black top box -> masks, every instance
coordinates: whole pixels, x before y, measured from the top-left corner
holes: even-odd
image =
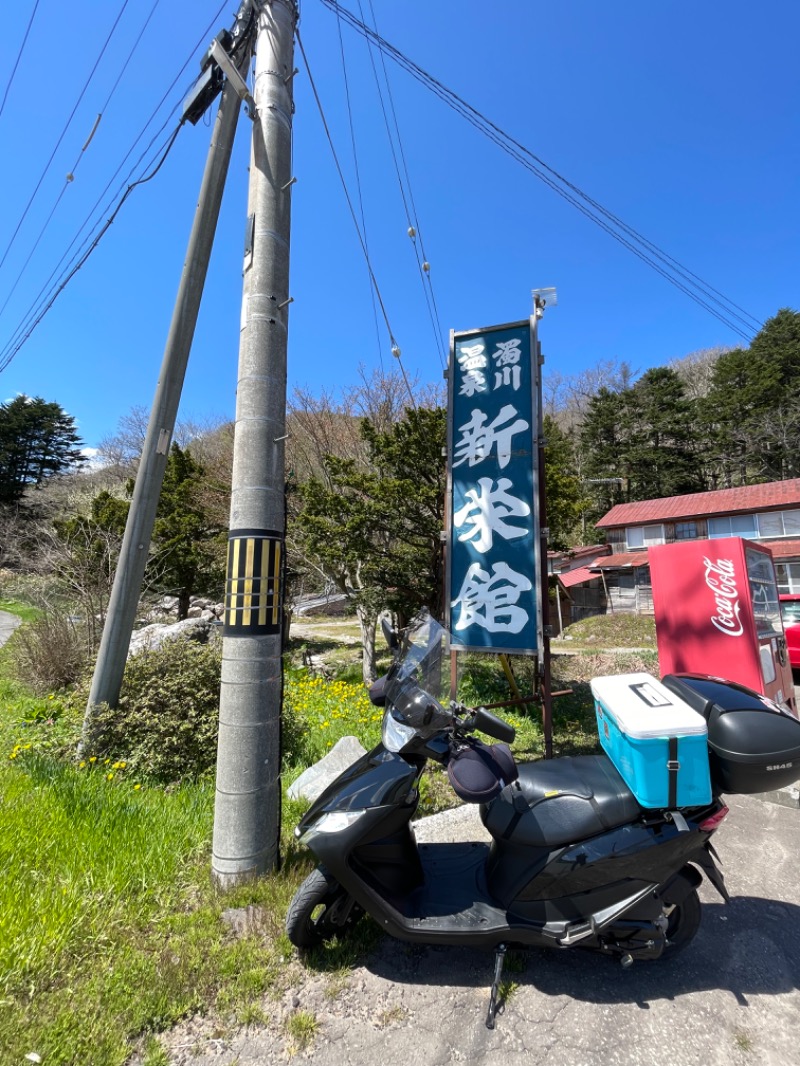
[[[706,718],[708,726],[708,738],[712,786],[716,791],[732,794],[754,794],[771,791],[800,780],[800,721],[764,696],[744,686],[718,678],[696,674],[669,674],[662,679],[663,684]]]

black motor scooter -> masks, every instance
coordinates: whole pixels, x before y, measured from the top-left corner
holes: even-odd
[[[697,889],[704,873],[725,900],[729,898],[709,841],[728,812],[715,785],[711,801],[702,807],[656,810],[642,808],[606,754],[568,757],[516,766],[507,744],[514,739],[514,728],[484,709],[473,710],[444,700],[443,666],[449,667],[446,631],[427,615],[407,631],[404,648],[386,678],[370,693],[374,702],[385,705],[381,743],[338,777],[313,804],[294,832],[321,864],[300,887],[288,909],[287,933],[294,946],[307,949],[345,931],[365,912],[393,937],[412,942],[495,949],[495,969],[486,1025],[493,1028],[505,951],[510,945],[590,949],[618,959],[623,966],[676,953],[695,937],[702,914]],[[453,788],[465,801],[477,803],[492,842],[418,845],[411,822],[419,802],[419,779],[429,758],[446,767]],[[504,743],[485,745],[473,736],[476,730]]]

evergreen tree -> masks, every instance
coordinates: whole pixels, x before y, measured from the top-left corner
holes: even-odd
[[[789,309],[782,309],[767,322],[746,351],[739,349],[723,354],[715,364],[711,389],[702,407],[703,423],[713,458],[711,473],[712,484],[726,487],[800,476],[800,456],[797,449],[800,421],[797,399],[800,388],[800,314]]]
[[[584,511],[591,505],[575,466],[574,450],[570,437],[562,431],[553,417],[545,414],[543,422],[544,437],[546,442],[544,452],[544,467],[547,525],[550,531],[549,546],[557,550],[564,550],[581,542],[582,535],[581,522]]]
[[[173,442],[167,462],[153,535],[151,560],[148,565],[151,584],[178,597],[180,619],[187,617],[192,593],[217,589],[221,595],[225,577],[225,530],[210,517],[203,501],[205,469],[193,456],[189,448],[183,449]]]
[[[0,505],[18,503],[30,487],[37,486],[48,478],[63,472],[85,460],[80,450],[82,442],[76,430],[74,420],[59,404],[21,395],[6,403],[0,404]]]
[[[631,501],[679,495],[704,490],[700,453],[700,439],[696,427],[696,412],[693,404],[686,398],[683,382],[676,372],[666,367],[649,369],[623,396],[623,431],[626,438],[623,448],[623,456],[628,482],[627,496]]]
[[[589,402],[580,433],[580,444],[583,460],[584,483],[588,498],[593,502],[587,509],[587,519],[593,523],[600,519],[612,506],[626,500],[625,488],[628,471],[623,452],[625,439],[621,423],[624,391],[616,392],[602,386]]]

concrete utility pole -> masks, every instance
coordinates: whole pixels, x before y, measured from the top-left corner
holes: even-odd
[[[294,0],[265,0],[259,13],[253,95],[256,106],[251,162],[232,485],[212,868],[214,882],[224,888],[275,867],[279,839],[282,590],[281,583],[285,522],[284,488],[290,215],[293,48],[297,8]]]
[[[92,708],[102,702],[115,707],[119,698],[130,639],[134,624],[166,465],[210,257],[241,106],[235,86],[226,80],[213,132],[194,220],[143,449],[84,721],[84,737],[91,720]]]

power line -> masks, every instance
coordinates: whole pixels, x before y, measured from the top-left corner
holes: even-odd
[[[10,353],[0,358],[0,373],[6,368],[22,346],[27,340],[44,317],[47,312],[75,274],[80,270],[95,249],[106,232],[113,223],[122,207],[135,188],[153,179],[161,168],[171,149],[183,124],[181,122],[171,135],[160,159],[151,172],[129,185],[117,206],[87,250],[56,289],[46,306],[32,323],[20,341]]]
[[[297,41],[309,79],[310,86],[318,108],[323,126],[343,189],[347,203],[365,259],[369,273],[388,333],[392,352],[397,358],[413,407],[416,407],[412,391],[401,360],[401,351],[392,330],[385,304],[374,272],[368,250],[357,217],[328,124],[298,29],[296,33]]]
[[[35,0],[34,7],[29,20],[14,64],[0,105],[0,115],[1,117],[23,53],[26,44],[37,12],[40,0]]]
[[[228,0],[224,0],[194,45],[190,53],[155,107],[138,135],[103,190],[25,314],[0,353],[0,372],[8,366],[66,286],[62,281],[65,277],[68,282],[80,267],[72,269],[80,258],[82,266],[88,256],[83,256],[84,250],[91,244],[90,253],[97,245],[97,240],[92,243],[92,236],[101,224],[101,220],[95,221],[89,234],[69,261],[59,279],[48,289],[55,276],[65,262],[91,220],[109,189],[151,124],[200,47],[208,38],[209,33],[227,5]],[[168,123],[180,105],[178,102],[172,109],[130,170],[104,212],[112,210],[117,199],[122,195],[127,199],[126,185]],[[109,226],[103,226],[104,234]]]
[[[11,248],[48,172],[56,154],[71,124],[76,112],[107,49],[111,39],[127,6],[129,0],[123,0],[122,8],[117,16],[85,83],[39,179],[7,246],[0,260],[0,270],[4,264]]]
[[[344,47],[341,26],[341,21],[337,16],[337,26],[348,116],[356,182],[361,220],[361,224],[364,235],[364,245],[368,252],[368,242],[366,220],[364,207],[353,116],[351,102]],[[375,291],[370,279],[369,289],[372,305],[379,364],[383,372],[383,359]]]
[[[161,0],[155,0],[151,9],[100,111],[88,138],[83,145],[71,169],[66,176],[65,181],[22,267],[17,273],[14,283],[8,293],[4,302],[0,308],[0,318],[4,312],[42,240],[67,189],[74,180],[74,176],[83,157],[91,142],[125,72]]]
[[[421,68],[335,0],[321,0],[325,6],[341,15],[350,26],[373,43],[417,80],[529,170],[549,187],[668,281],[745,340],[750,341],[753,329],[750,322],[760,327],[760,321],[648,240],[561,175],[523,145]]]
[[[405,186],[401,177],[377,72],[373,58],[371,43],[367,42],[372,66],[399,184],[409,226],[409,232],[413,228],[415,232],[409,234],[414,246],[414,252],[439,355],[443,368],[446,364],[446,352],[443,341],[445,334],[438,311],[428,258],[425,252],[422,230],[414,198],[411,178],[406,158],[390,81],[383,52],[378,49],[399,153],[405,178]],[[377,33],[377,21],[372,0],[368,0],[374,29]],[[359,8],[363,20],[362,0],[358,0]],[[408,191],[408,202],[406,201],[405,187]],[[419,248],[416,244],[419,237]]]

